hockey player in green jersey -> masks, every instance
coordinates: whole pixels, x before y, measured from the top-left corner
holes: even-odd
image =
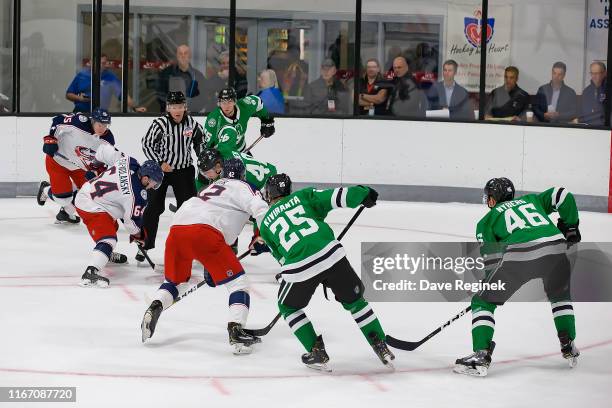
[[[206,148],[217,148],[225,158],[235,151],[242,152],[246,149],[245,136],[249,119],[254,116],[261,120],[260,134],[267,138],[273,135],[275,131],[273,118],[265,108],[262,101],[258,96],[250,95],[238,100],[234,88],[223,88],[218,95],[218,107],[207,115],[204,130],[205,137],[204,142]]]
[[[276,167],[269,163],[257,160],[248,154],[232,151],[228,154],[223,155],[217,149],[211,148],[201,150],[198,156],[198,161],[211,162],[211,166],[206,168],[211,170],[214,166],[215,171],[205,174],[199,170],[196,180],[196,190],[199,191],[215,180],[220,177],[221,171],[221,161],[233,158],[241,160],[246,169],[246,182],[258,190],[263,190],[266,183],[269,178],[277,173]],[[215,167],[215,162],[219,163]],[[203,168],[199,167],[200,170]]]
[[[576,335],[574,314],[570,294],[570,265],[566,253],[568,244],[580,242],[578,210],[573,195],[564,188],[551,188],[539,194],[530,194],[514,199],[515,188],[508,178],[495,178],[488,181],[485,187],[483,200],[491,210],[477,224],[476,237],[482,243],[481,252],[485,258],[486,277],[483,282],[500,282],[505,290],[484,290],[476,294],[471,300],[473,354],[456,360],[454,372],[478,376],[486,376],[494,347],[493,337],[495,324],[494,313],[496,307],[504,304],[519,288],[532,279],[541,278],[548,298],[551,303],[554,322],[560,342],[562,356],[568,360],[571,367],[576,365],[579,352],[574,343]],[[553,212],[558,212],[560,217],[556,227],[548,216]]]
[[[321,334],[318,336],[303,310],[308,304],[317,287],[322,284],[331,289],[335,297],[352,316],[369,343],[384,364],[392,367],[390,360],[395,358],[384,343],[385,335],[379,321],[371,307],[363,297],[364,286],[347,259],[342,244],[334,238],[333,230],[323,221],[332,209],[343,207],[353,208],[363,205],[368,208],[374,206],[378,195],[375,190],[362,186],[324,190],[308,188],[292,193],[290,178],[285,174],[278,174],[268,180],[264,195],[271,206],[259,226],[261,236],[281,266],[282,280],[278,295],[278,306],[283,317],[306,350],[302,357],[303,363],[312,368],[329,371],[326,364],[329,360]]]

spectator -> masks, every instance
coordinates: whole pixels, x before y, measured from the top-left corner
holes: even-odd
[[[423,91],[419,89],[411,74],[407,59],[403,56],[398,56],[393,61],[394,84],[389,101],[388,109],[393,115],[398,116],[424,117],[428,106],[427,99]]]
[[[386,114],[386,103],[388,95],[388,90],[377,86],[377,82],[383,81],[380,64],[377,59],[372,58],[366,61],[366,73],[360,84],[360,95],[359,99],[360,113],[362,115],[382,115]]]
[[[66,92],[66,99],[74,103],[74,107],[73,112],[78,112],[87,113],[91,112],[91,84],[92,80],[91,67],[86,67],[79,71],[70,84]],[[102,53],[101,60],[100,108],[108,110],[112,100],[113,94],[120,100],[122,96],[122,85],[121,81],[108,67],[108,56]],[[128,94],[128,106],[135,111],[142,112],[146,112],[146,107],[135,107],[132,99]]]
[[[349,92],[345,85],[335,77],[337,71],[334,61],[328,58],[324,60],[321,66],[321,74],[320,78],[308,84],[304,92],[304,99],[303,103],[307,113],[318,114],[349,114]]]
[[[591,82],[583,91],[582,98],[580,122],[592,125],[604,126],[604,105],[606,98],[606,77],[607,73],[605,64],[598,61],[591,63],[590,68]]]
[[[500,118],[509,118],[513,121],[521,120],[521,117],[527,108],[529,103],[529,95],[518,86],[519,70],[513,66],[508,66],[504,72],[504,85],[493,90],[490,95],[485,111],[485,119]]]
[[[258,85],[261,90],[258,94],[268,112],[284,114],[285,113],[284,98],[279,88],[276,73],[270,69],[265,69],[258,75]]]
[[[210,112],[217,107],[217,98],[220,90],[228,87],[229,73],[229,51],[222,51],[218,57],[218,68],[213,75],[206,80],[203,87],[204,99],[204,108],[206,112]],[[234,86],[238,98],[242,98],[246,96],[247,92],[247,84],[246,73],[243,67],[237,62],[234,82]]]
[[[161,112],[166,112],[166,97],[169,92],[181,92],[186,96],[187,100],[188,109],[193,112],[198,112],[202,110],[204,102],[204,98],[200,97],[200,91],[199,86],[204,80],[203,74],[191,66],[191,51],[189,47],[183,44],[178,46],[176,52],[177,63],[169,66],[160,72],[158,82],[157,97]]]
[[[463,87],[455,82],[455,76],[457,72],[458,65],[455,60],[450,59],[444,62],[443,67],[443,80],[434,84],[430,90],[429,95],[431,109],[435,110],[444,109],[448,109],[450,119],[466,120],[470,120],[474,118],[473,108],[470,101],[468,91]]]
[[[576,92],[564,83],[564,79],[566,74],[566,64],[562,62],[553,63],[551,79],[550,83],[543,85],[539,87],[536,96],[536,102],[533,106],[534,114],[540,122],[570,122],[577,117],[577,99]]]

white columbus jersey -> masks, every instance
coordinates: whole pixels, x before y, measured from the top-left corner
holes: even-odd
[[[75,200],[76,207],[81,210],[94,213],[105,212],[109,214],[115,219],[122,219],[126,229],[132,234],[139,234],[142,224],[142,216],[147,203],[147,191],[142,185],[137,173],[140,166],[136,160],[127,156],[123,156],[111,167],[99,176],[85,183],[79,191]]]
[[[213,227],[222,233],[227,244],[233,244],[244,227],[250,216],[254,217],[259,225],[268,209],[268,205],[263,199],[260,193],[254,189],[246,182],[234,179],[219,179],[200,192],[198,196],[190,199],[182,204],[172,220],[172,225],[182,225],[205,224]]]
[[[96,150],[103,144],[114,144],[114,138],[111,132],[107,131],[104,135],[100,136],[93,134],[92,126],[89,118],[82,114],[70,114],[68,115],[61,115],[54,118],[50,132],[50,135],[57,139],[58,149],[53,157],[55,161],[63,167],[69,170],[74,170],[79,169],[87,171],[95,156]]]

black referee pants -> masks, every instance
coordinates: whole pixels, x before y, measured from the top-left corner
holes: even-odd
[[[185,168],[172,171],[168,173],[164,173],[164,178],[160,187],[156,190],[147,190],[148,194],[148,203],[143,216],[143,225],[147,233],[144,249],[151,249],[155,247],[155,243],[160,215],[165,211],[165,201],[168,187],[172,186],[177,203],[179,209],[183,202],[196,195],[195,182],[195,171],[193,165]]]

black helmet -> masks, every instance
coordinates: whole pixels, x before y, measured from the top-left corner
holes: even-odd
[[[486,184],[484,190],[483,200],[486,205],[489,197],[493,197],[497,203],[508,201],[513,199],[515,194],[515,189],[513,184],[508,178],[503,177],[499,178],[494,178],[489,180]]]
[[[284,173],[280,173],[273,176],[269,178],[265,186],[265,196],[266,200],[270,201],[279,197],[283,197],[291,194],[292,190],[292,184],[291,180],[288,175]]]
[[[166,103],[167,105],[178,104],[185,104],[186,102],[186,98],[183,92],[179,91],[169,91],[166,98]]]
[[[210,149],[202,149],[198,155],[198,159],[197,164],[199,172],[202,174],[211,169],[218,163],[222,162],[221,156],[217,149],[212,148]]]
[[[245,166],[241,160],[236,158],[233,158],[223,161],[223,165],[222,176],[224,178],[236,179],[241,180],[245,180],[246,170]]]
[[[220,90],[218,94],[218,100],[219,102],[223,100],[231,100],[236,101],[237,99],[237,94],[234,88],[232,87],[228,87]]]

